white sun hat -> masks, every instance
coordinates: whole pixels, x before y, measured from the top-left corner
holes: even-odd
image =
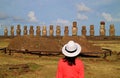
[[[73,42],[75,41],[70,40],[68,43],[63,46],[62,51],[63,54],[68,57],[74,57],[80,54],[81,50],[81,46],[77,43]]]

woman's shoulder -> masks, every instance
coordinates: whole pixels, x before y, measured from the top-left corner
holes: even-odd
[[[76,58],[76,62],[82,64],[83,64],[83,61],[81,60],[82,59]]]
[[[59,62],[63,62],[64,60],[65,59],[61,58],[60,57]]]

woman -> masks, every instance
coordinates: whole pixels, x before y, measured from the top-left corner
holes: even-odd
[[[66,56],[64,58],[60,59],[58,63],[58,67],[56,75],[56,78],[84,78],[84,66],[81,60],[76,57],[80,54],[81,50],[81,46],[77,43],[76,43],[73,41],[69,41],[68,43],[63,46],[62,51],[62,53]]]

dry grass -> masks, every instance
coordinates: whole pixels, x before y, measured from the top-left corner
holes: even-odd
[[[16,54],[9,56],[11,55],[7,55],[0,53],[0,65],[9,64],[22,64],[33,63],[38,65],[37,67],[35,66],[30,67],[35,71],[31,71],[24,74],[12,76],[8,76],[8,78],[55,78],[57,68],[57,64],[59,59],[63,57],[61,56],[45,56],[39,57],[35,55],[23,54],[18,54],[14,53]],[[120,76],[120,59],[117,58],[117,55],[113,55],[108,57],[107,58],[106,60],[101,58],[91,58],[79,57],[83,60],[85,67],[85,78],[119,78]]]
[[[97,46],[101,46],[102,48],[106,48],[112,50],[114,52],[118,52],[116,53],[120,52],[120,41],[88,41],[90,42]],[[110,44],[109,45],[109,43],[110,43]]]
[[[29,72],[19,75],[12,75],[11,77],[11,75],[6,78],[55,78],[57,67],[58,60],[64,56],[42,56],[40,57],[35,55],[25,54],[20,54],[16,53],[12,55],[2,54],[0,50],[0,65],[13,64],[36,64],[37,66],[38,67],[34,66],[31,66],[31,69],[34,71],[29,71]],[[120,59],[118,55],[117,54],[113,54],[115,55],[109,56],[105,59],[101,58],[90,58],[80,57],[80,59],[82,59],[84,63],[85,67],[85,78],[120,78]],[[120,50],[120,44],[96,44],[98,45],[112,49],[112,51],[116,51],[119,52]],[[8,45],[9,40],[0,40],[0,47],[3,47]]]

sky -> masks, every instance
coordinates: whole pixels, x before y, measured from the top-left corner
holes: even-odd
[[[87,35],[89,35],[89,33],[90,25],[94,25],[95,29],[95,35],[99,35],[100,21],[105,21],[106,35],[109,35],[109,28],[110,24],[114,24],[116,32],[115,32],[117,36],[120,36],[120,0],[81,0],[0,0],[0,35],[3,35],[4,29],[7,27],[10,32],[10,26],[14,25],[15,27],[19,24],[21,25],[21,29],[23,29],[23,26],[27,25],[29,30],[29,28],[32,24],[33,25],[35,29],[37,25],[41,26],[41,29],[43,26],[47,26],[47,30],[49,30],[49,26],[52,25],[54,26],[54,30],[58,24],[59,25],[61,26],[62,35],[64,32],[64,26],[69,26],[69,34],[71,34],[71,32],[72,22],[75,21],[77,22],[78,30],[78,35],[81,35],[81,32],[82,26],[86,26],[87,31]]]

